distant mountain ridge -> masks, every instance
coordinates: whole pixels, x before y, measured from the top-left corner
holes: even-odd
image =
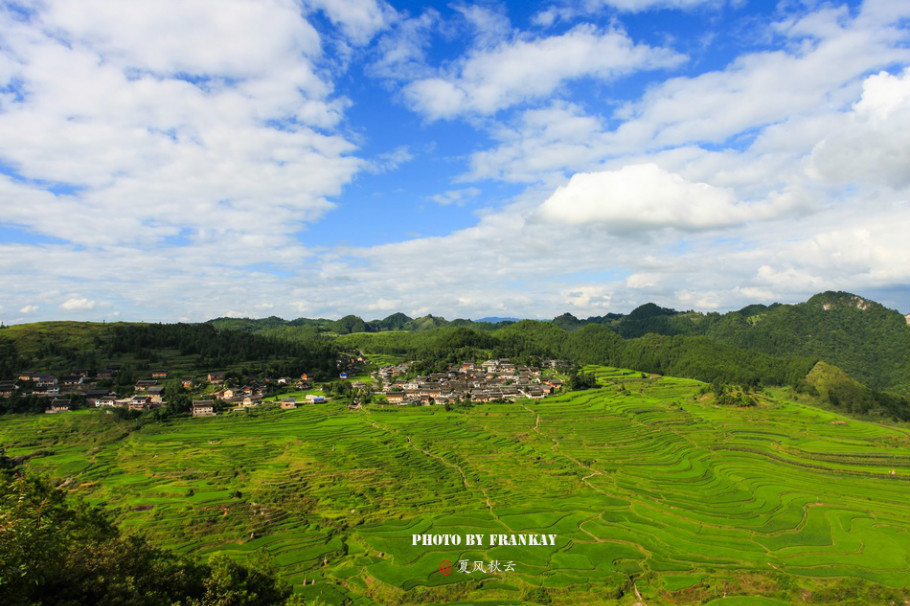
[[[634,338],[649,334],[702,336],[719,343],[776,356],[799,356],[818,357],[845,370],[852,376],[876,389],[889,389],[910,395],[910,327],[901,313],[854,294],[846,292],[827,291],[813,296],[804,303],[792,304],[752,305],[725,314],[715,313],[681,312],[646,303],[627,315],[613,314],[579,320],[561,316],[553,321],[569,331],[590,324],[605,325],[625,338]]]
[[[627,314],[614,313],[581,319],[566,313],[549,321],[524,320],[493,323],[460,319],[449,321],[431,314],[414,319],[400,312],[379,320],[366,321],[352,314],[338,320],[300,318],[288,321],[274,316],[265,319],[221,318],[200,324],[171,324],[48,322],[0,328],[0,379],[11,379],[23,370],[63,372],[75,368],[94,369],[109,363],[124,363],[140,372],[152,365],[167,365],[178,371],[229,367],[293,374],[292,368],[306,368],[327,376],[333,372],[337,355],[361,351],[426,362],[426,373],[467,359],[512,358],[536,366],[549,359],[562,359],[578,364],[600,364],[705,381],[752,386],[785,384],[857,414],[879,414],[910,421],[910,327],[901,313],[851,293],[826,291],[798,304],[751,305],[729,313],[682,312],[648,303]]]
[[[487,323],[496,324],[508,322],[518,322],[522,319],[514,317],[483,317],[485,318],[475,319],[474,322],[483,323]]]
[[[638,338],[647,334],[701,336],[718,343],[770,355],[816,357],[843,369],[852,376],[875,389],[890,389],[910,396],[910,327],[902,313],[851,293],[828,291],[813,296],[807,302],[795,304],[753,304],[728,313],[680,311],[647,302],[627,314],[613,313],[580,319],[568,313],[553,318],[550,323],[569,332],[591,325],[605,326],[625,339]],[[288,321],[273,317],[260,320],[221,318],[209,321],[217,327],[257,332],[282,326],[308,326],[318,331],[342,335],[361,332],[405,331],[418,332],[446,326],[466,327],[481,331],[489,331],[524,322],[511,318],[490,317],[474,321],[462,319],[448,321],[439,316],[410,317],[397,312],[381,320],[365,321],[356,316],[346,316],[336,321],[323,319],[300,319]]]

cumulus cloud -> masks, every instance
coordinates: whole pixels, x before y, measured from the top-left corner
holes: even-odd
[[[373,0],[305,0],[306,5],[323,11],[333,23],[337,24],[355,44],[362,45],[370,41],[377,33],[386,28],[395,16],[395,11],[385,2]]]
[[[526,110],[511,124],[501,124],[491,134],[500,144],[493,148],[476,152],[470,158],[469,179],[494,179],[517,182],[536,182],[555,172],[568,167],[580,168],[603,157],[603,141],[604,125],[598,117],[589,115],[578,105],[564,102],[554,102],[545,107]]]
[[[574,308],[580,308],[589,314],[593,312],[610,309],[612,298],[612,288],[601,285],[594,285],[592,286],[583,286],[567,289],[562,294],[567,305]]]
[[[187,243],[204,240],[213,229],[233,236],[249,249],[262,232],[285,237],[334,207],[329,200],[367,164],[353,156],[357,148],[343,136],[332,133],[348,102],[332,96],[332,84],[317,72],[322,52],[320,35],[301,15],[296,3],[277,0],[254,3],[239,0],[150,3],[88,0],[79,3],[55,1],[39,4],[26,16],[0,8],[0,29],[5,33],[0,62],[0,88],[6,91],[0,104],[0,158],[16,175],[0,179],[0,195],[15,201],[4,214],[4,220],[37,232],[85,245],[158,244],[175,237]]]
[[[39,311],[39,307],[35,305],[24,305],[19,311],[24,314],[30,314]]]
[[[839,128],[815,146],[812,153],[812,165],[818,175],[826,180],[840,183],[853,182],[869,182],[897,188],[910,186],[910,70],[905,69],[900,76],[882,72],[864,81],[862,99],[855,104],[853,112],[845,118]]]
[[[851,18],[846,8],[828,9],[778,24],[779,33],[789,37],[793,42],[792,50],[773,50],[740,56],[723,70],[705,73],[698,76],[673,78],[648,91],[642,100],[630,103],[616,114],[626,122],[618,129],[617,138],[627,143],[667,146],[696,141],[722,142],[746,130],[761,127],[825,108],[838,108],[853,97],[853,89],[868,71],[903,60],[906,55],[898,43],[907,36],[897,25],[899,21],[883,22],[869,18],[868,4],[858,16]]]
[[[205,0],[162,0],[153,4],[136,0],[51,0],[42,4],[32,20],[73,48],[89,48],[118,65],[127,65],[161,74],[173,73],[230,75],[236,77],[257,75],[268,62],[291,53],[301,53],[311,57],[320,53],[320,41],[317,32],[299,16],[294,3],[278,0],[247,2],[240,0],[224,0],[214,4]],[[269,32],[259,36],[254,32]]]
[[[96,301],[81,297],[71,297],[59,305],[60,309],[67,311],[85,311],[94,309],[96,305]]]
[[[827,226],[801,241],[787,243],[770,257],[774,261],[773,265],[762,265],[757,272],[757,283],[778,288],[791,288],[801,283],[817,286],[826,282],[844,285],[859,281],[871,286],[883,286],[906,282],[909,273],[910,252],[904,244],[906,233],[910,233],[910,214],[898,211],[885,214],[877,214],[867,220],[858,220],[852,225]]]
[[[654,164],[629,165],[619,170],[594,173],[581,173],[574,175],[566,186],[560,188],[541,205],[539,215],[546,221],[578,225],[589,224],[602,224],[617,232],[635,232],[658,229],[671,228],[687,231],[696,231],[730,226],[773,216],[776,210],[767,204],[736,203],[736,197],[733,191],[703,183],[693,183]]]
[[[414,81],[405,87],[404,94],[412,108],[433,120],[451,118],[467,113],[489,114],[529,99],[544,97],[565,82],[583,77],[591,77],[607,80],[640,70],[678,66],[685,58],[672,50],[634,43],[624,32],[617,30],[602,31],[590,25],[580,25],[561,35],[538,38],[519,38],[473,52],[442,75]]]
[[[336,206],[331,199],[369,164],[355,156],[356,146],[338,126],[350,101],[334,93],[319,33],[307,22],[297,2],[232,0],[149,3],[94,0],[67,2],[52,0],[19,11],[0,5],[0,199],[3,226],[46,244],[3,244],[0,261],[3,273],[16,281],[17,309],[27,301],[45,302],[41,307],[100,317],[115,303],[138,318],[219,316],[239,299],[249,300],[249,313],[265,311],[251,279],[268,288],[281,282],[275,275],[308,259],[308,252],[294,234]],[[92,285],[92,297],[60,294],[59,288],[73,280]],[[192,301],[202,284],[223,294],[210,301]],[[389,168],[408,157],[401,148],[379,161]],[[149,298],[133,281],[138,276],[162,298]],[[333,7],[323,2],[321,10],[355,10],[353,3]],[[267,263],[270,273],[262,279],[252,267]],[[360,31],[372,31],[367,18]]]
[[[910,4],[867,1],[855,16],[844,8],[823,8],[770,23],[766,35],[786,40],[785,46],[745,53],[723,68],[693,76],[675,77],[648,88],[642,97],[625,102],[609,115],[575,104],[552,102],[508,117],[491,128],[492,147],[473,152],[466,179],[498,179],[516,182],[551,182],[575,173],[636,162],[660,161],[689,177],[703,178],[705,174],[754,190],[766,182],[782,188],[791,175],[803,169],[803,158],[820,140],[830,135],[833,140],[823,146],[846,150],[844,138],[857,135],[848,130],[838,137],[831,134],[842,129],[841,114],[856,98],[867,75],[902,61],[907,34],[900,26],[901,19],[910,16]],[[871,174],[887,172],[892,180],[899,179],[902,152],[883,159]],[[899,145],[904,126],[895,124],[894,135],[884,137],[886,152]],[[862,148],[870,161],[860,163],[864,168],[874,163],[874,144]],[[868,131],[869,122],[857,117],[856,122]],[[892,122],[897,122],[902,116],[895,108]],[[825,164],[819,149],[818,170]]]

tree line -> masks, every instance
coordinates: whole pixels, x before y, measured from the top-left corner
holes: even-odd
[[[190,370],[200,372],[225,369],[229,367],[246,367],[247,373],[275,376],[295,376],[304,371],[316,377],[327,377],[333,375],[340,349],[333,340],[313,334],[310,338],[287,339],[228,330],[219,330],[209,324],[136,324],[122,323],[99,328],[92,337],[75,344],[66,344],[58,337],[40,337],[28,348],[20,346],[17,340],[0,335],[0,379],[11,379],[23,370],[61,372],[76,369],[83,369],[93,373],[108,364],[116,363],[127,366],[123,380],[134,380],[130,373],[165,366],[179,355],[184,369],[189,359]]]

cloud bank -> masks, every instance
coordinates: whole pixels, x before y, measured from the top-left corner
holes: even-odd
[[[646,301],[706,310],[735,308],[753,301],[797,301],[824,289],[852,290],[903,308],[910,299],[910,260],[904,234],[910,233],[910,63],[907,56],[909,4],[896,0],[869,0],[858,6],[782,4],[759,15],[750,4],[709,2],[610,2],[538,3],[524,15],[507,4],[407,6],[393,2],[198,0],[160,3],[50,0],[27,7],[0,6],[0,314],[5,322],[63,319],[203,320],[222,315],[380,316],[396,311],[452,317],[581,315],[629,310]],[[751,28],[745,39],[706,29],[697,43],[658,19],[646,34],[630,25],[656,10],[698,10],[726,25]]]

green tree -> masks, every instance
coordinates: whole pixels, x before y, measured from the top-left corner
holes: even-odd
[[[232,562],[223,556],[215,556],[208,565],[198,564],[152,546],[141,536],[123,536],[101,509],[67,499],[64,492],[55,488],[43,477],[24,475],[0,452],[0,592],[5,606],[32,606],[38,604],[68,606],[91,605],[152,606],[170,606],[178,602],[187,606],[263,606],[283,603],[291,591],[268,572],[251,569]]]

